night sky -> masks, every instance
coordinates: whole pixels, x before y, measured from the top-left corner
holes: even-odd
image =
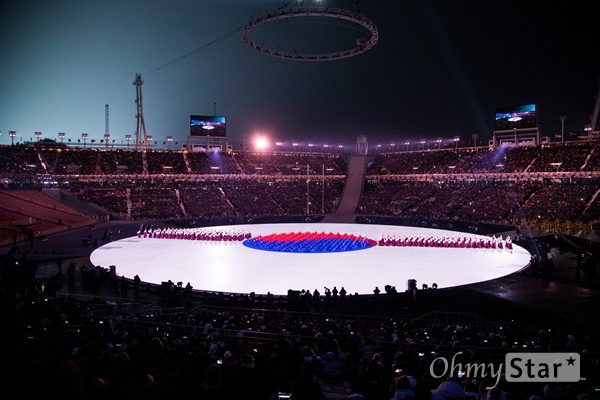
[[[168,135],[181,146],[189,134],[189,115],[226,116],[228,139],[235,149],[241,149],[243,140],[261,134],[290,146],[290,142],[353,146],[360,134],[372,145],[460,136],[466,146],[475,133],[485,142],[492,137],[495,109],[535,103],[541,135],[552,138],[562,130],[560,116],[565,115],[565,132],[582,132],[594,109],[600,74],[600,42],[594,31],[594,12],[574,3],[494,0],[326,0],[318,1],[216,0],[43,0],[4,0],[0,7],[0,144],[11,144],[8,131],[17,131],[15,142],[29,141],[38,130],[44,138],[57,139],[59,131],[75,142],[85,132],[98,143],[105,134],[105,105],[109,104],[109,134],[116,144],[124,143],[125,134],[135,134],[135,73],[142,74],[145,129],[161,145]],[[372,50],[353,58],[321,62],[285,60],[254,52],[242,40],[242,28],[251,19],[282,8],[309,5],[338,8],[362,14],[377,25],[380,40]],[[305,54],[341,51],[353,47],[365,30],[339,19],[308,17],[262,24],[251,31],[254,42],[276,50]]]

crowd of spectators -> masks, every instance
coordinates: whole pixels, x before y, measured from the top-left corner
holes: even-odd
[[[130,287],[118,292],[121,297],[112,298],[35,295],[17,307],[14,297],[3,291],[2,306],[6,316],[3,332],[12,345],[6,347],[2,358],[3,378],[20,389],[24,398],[35,398],[51,393],[65,399],[178,399],[193,394],[201,399],[223,400],[236,399],[276,400],[279,393],[292,393],[295,400],[308,400],[336,398],[376,400],[411,399],[404,394],[412,394],[414,399],[437,399],[451,391],[465,399],[465,391],[472,391],[485,400],[492,385],[508,400],[537,396],[542,399],[580,400],[582,395],[592,396],[600,378],[597,332],[586,328],[557,329],[555,325],[535,325],[503,324],[477,320],[467,323],[392,317],[376,318],[311,312],[307,313],[291,312],[286,309],[213,307],[194,300],[188,307],[158,310],[146,303],[131,300],[139,287]],[[441,357],[456,363],[500,366],[507,352],[563,351],[580,353],[582,381],[549,385],[542,383],[513,383],[477,371],[451,370],[435,360]]]
[[[583,170],[586,165],[587,158],[592,155],[591,146],[542,146],[540,150],[528,171],[531,172],[546,172],[554,170],[558,171],[577,172]],[[594,152],[599,151],[596,147]]]
[[[238,175],[237,179],[233,177],[226,179],[206,179],[179,181],[175,182],[164,178],[127,180],[111,179],[67,184],[61,187],[67,189],[81,200],[102,206],[117,219],[150,219],[155,218],[164,219],[259,216],[272,215],[306,215],[308,202],[310,214],[317,214],[322,212],[332,213],[340,199],[344,183],[342,178],[314,179],[307,182],[303,179],[265,178],[258,180],[242,178]]]
[[[235,158],[219,152],[208,153],[204,152],[189,152],[186,156],[192,172],[194,174],[211,175],[209,174],[228,175],[236,175],[241,174],[241,170]]]
[[[181,184],[179,190],[182,201],[189,216],[196,217],[224,217],[234,215],[235,211],[233,205],[229,202],[218,181],[203,181],[199,182]]]
[[[137,186],[131,189],[128,200],[131,204],[131,214],[134,219],[179,219],[184,217],[184,213],[181,205],[181,201],[178,195],[178,191],[172,188],[157,187],[149,186]]]
[[[69,174],[210,174],[285,175],[304,174],[308,168],[310,174],[344,175],[348,166],[346,155],[333,153],[287,153],[273,152],[265,153],[243,152],[192,152],[169,150],[144,150],[107,147],[85,148],[64,146],[56,144],[52,146],[30,145],[1,146],[0,151],[0,172],[12,174],[45,173],[60,175]],[[511,147],[502,145],[492,148],[465,148],[411,151],[377,154],[368,167],[367,174],[382,175],[490,173],[561,172],[597,171],[600,160],[598,141],[577,143]]]
[[[586,222],[599,220],[598,210],[600,186],[598,181],[580,180],[572,182],[556,182],[529,180],[515,181],[477,180],[460,180],[452,181],[444,180],[424,181],[407,179],[383,180],[366,180],[358,208],[358,214],[371,215],[414,217],[437,220],[456,220],[498,223],[519,224],[524,217],[527,221],[538,220],[557,221],[561,223],[581,221]]]
[[[193,394],[200,399],[277,399],[279,393],[293,393],[293,400],[324,400],[333,386],[348,399],[384,400],[444,398],[451,393],[463,399],[467,390],[479,399],[548,399],[582,400],[600,384],[598,333],[587,327],[562,328],[546,324],[503,324],[485,321],[445,322],[396,317],[400,299],[394,287],[381,296],[378,289],[368,296],[329,291],[305,290],[283,298],[250,294],[235,295],[190,291],[180,282],[170,285],[168,295],[160,288],[140,287],[140,280],[117,280],[112,271],[97,267],[69,265],[66,271],[67,284],[73,284],[79,271],[82,286],[109,285],[114,291],[114,297],[83,298],[46,294],[28,283],[22,287],[6,285],[15,263],[3,265],[4,286],[0,292],[2,312],[6,316],[1,331],[7,345],[1,361],[4,381],[20,389],[25,399],[51,395],[67,399],[178,399]],[[130,179],[77,182],[67,186],[84,200],[100,204],[113,212],[139,219],[178,218],[193,216],[243,216],[304,214],[308,205],[312,212],[332,212],[343,191],[346,162],[337,156],[184,153],[180,152],[102,151],[95,149],[43,150],[22,146],[0,147],[0,172],[12,174],[53,173],[74,174],[131,174]],[[358,210],[359,214],[404,216],[445,220],[470,219],[476,221],[515,222],[521,212],[525,218],[599,219],[598,180],[476,179],[421,180],[412,178],[380,179],[388,175],[451,174],[491,172],[580,171],[599,166],[597,144],[584,144],[573,150],[529,147],[512,149],[427,151],[376,157],[369,166]],[[436,358],[456,356],[459,362],[500,364],[508,351],[577,351],[581,356],[582,381],[549,385],[543,383],[513,384],[501,378],[497,386],[483,376],[457,375],[430,368]],[[42,209],[39,219],[55,219],[58,225],[77,225],[69,219],[83,216],[28,196],[28,206]],[[204,174],[219,177],[181,181],[134,177],[135,174]],[[157,293],[159,302],[177,300],[173,309],[137,299],[140,292]],[[366,317],[372,310],[397,311],[386,316]],[[277,176],[305,175],[307,169],[314,179],[290,179]],[[0,200],[15,196],[17,191],[0,192]],[[258,179],[242,179],[242,175],[256,175]]]
[[[29,146],[1,146],[0,173],[17,177],[4,186],[42,185],[38,177],[47,173],[52,184],[70,190],[81,199],[103,207],[116,218],[148,219],[157,218],[224,218],[333,213],[343,197],[348,158],[343,154],[311,153],[198,152],[118,149]],[[597,171],[600,157],[598,142],[533,146],[482,148],[463,148],[398,152],[368,156],[365,180],[356,211],[362,215],[391,216],[446,221],[477,221],[515,225],[525,221],[538,226],[573,227],[588,224],[600,218],[600,184],[597,178],[586,175],[585,171]]]
[[[527,146],[511,147],[502,145],[492,148],[468,148],[440,150],[436,151],[429,150],[391,153],[377,155],[374,161],[369,167],[367,174],[378,175],[440,174],[518,173],[529,172],[566,172],[597,171],[600,147],[597,142],[580,143],[563,145],[557,144],[549,144],[538,146]]]
[[[147,166],[147,173],[152,175],[161,174],[188,174],[188,170],[184,156],[185,153],[180,152],[162,151],[149,151],[144,153],[145,155]]]
[[[15,146],[0,146],[0,172],[17,176],[31,174],[42,174],[46,173],[38,157],[38,152],[36,148],[29,146],[17,145]]]
[[[336,154],[264,153],[192,152],[164,150],[150,150],[99,148],[74,148],[66,146],[20,146],[4,146],[0,149],[3,161],[0,165],[0,172],[12,174],[42,174],[65,175],[71,174],[104,175],[146,174],[153,175],[208,175],[212,174],[225,175],[304,175],[308,173],[312,175],[344,175],[346,168],[345,157]]]
[[[580,217],[593,196],[597,194],[600,189],[597,184],[591,184],[584,181],[577,184],[544,184],[537,190],[531,194],[527,200],[522,204],[523,212],[529,219],[538,218],[543,218],[551,220],[564,220],[569,219],[573,221],[577,219],[569,216]],[[596,201],[600,200],[596,197]]]
[[[87,185],[77,188],[72,188],[73,192],[76,193],[78,198],[84,201],[100,205],[116,215],[126,216],[128,212],[127,188],[124,184],[106,185],[99,184],[91,186]]]
[[[61,174],[78,174],[87,175],[96,174],[101,172],[100,155],[99,157],[100,151],[90,149],[76,150],[65,149],[59,152],[58,148],[53,150],[56,152],[56,158],[52,166],[55,169],[47,171],[48,173]]]
[[[430,197],[437,191],[437,187],[428,182],[415,181],[393,180],[384,181],[382,180],[367,180],[364,185],[363,191],[358,206],[357,213],[365,215],[400,215],[402,211],[416,205],[424,199]]]

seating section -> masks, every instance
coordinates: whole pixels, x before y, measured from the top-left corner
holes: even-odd
[[[117,186],[118,187],[96,187],[84,186],[86,187],[74,189],[73,191],[80,200],[100,205],[109,211],[125,218],[128,212],[127,199],[127,193],[126,188]]]
[[[179,204],[176,193],[172,188],[156,187],[136,187],[131,190],[130,199],[132,207],[132,214],[134,219],[179,219],[183,217],[183,211]]]
[[[235,211],[233,205],[228,200],[219,183],[212,181],[206,182],[197,182],[181,186],[180,191],[180,195],[188,216],[192,218],[205,217],[223,217],[235,215]]]
[[[6,243],[17,235],[19,240],[26,238],[31,240],[33,236],[38,237],[51,233],[87,225],[93,222],[94,218],[80,213],[56,201],[36,190],[0,190],[0,243]]]
[[[188,172],[183,154],[182,152],[171,152],[149,151],[145,153],[146,155],[148,174],[187,174]]]
[[[9,272],[28,271],[25,258],[8,257],[3,270],[3,310],[8,311],[2,328],[10,339],[0,362],[6,381],[21,389],[26,398],[40,398],[49,394],[82,399],[181,399],[193,393],[200,399],[241,399],[280,400],[279,393],[292,393],[298,398],[347,400],[354,391],[374,400],[400,398],[395,389],[414,389],[416,399],[428,399],[441,380],[432,378],[430,366],[436,356],[500,366],[507,352],[556,351],[580,353],[583,381],[557,385],[568,398],[575,398],[597,386],[598,333],[586,320],[579,326],[560,327],[553,315],[548,318],[504,300],[491,306],[476,303],[490,294],[473,291],[467,303],[462,292],[443,292],[435,287],[403,293],[388,285],[380,296],[379,287],[370,295],[347,294],[343,288],[323,292],[291,291],[285,296],[204,292],[170,281],[155,285],[124,277],[99,266],[71,265],[56,279],[40,281]],[[43,187],[58,187],[82,201],[103,207],[114,218],[144,221],[167,220],[175,227],[180,220],[251,220],[257,217],[303,216],[335,213],[347,183],[347,157],[331,154],[299,154],[217,153],[54,147],[0,146],[0,243],[41,238],[47,234],[93,224],[97,221],[44,194]],[[535,228],[585,235],[600,218],[600,158],[598,142],[580,144],[400,152],[368,157],[357,213],[363,218],[393,217],[432,221],[509,224],[517,228],[524,222]],[[377,239],[382,246],[492,247],[508,253],[513,246],[510,237],[498,236],[472,243],[470,234],[456,237],[386,234]],[[307,241],[311,246],[294,251],[336,251],[344,240],[330,240],[329,233],[308,231],[257,238],[256,245],[287,252],[289,242]],[[197,228],[149,228],[138,235],[186,240],[248,240],[243,231],[207,230],[200,222]],[[505,398],[550,398],[545,384],[502,385]],[[441,306],[475,305],[490,315],[433,312],[416,318],[418,307]],[[56,291],[63,279],[70,290],[78,285],[91,293],[90,297],[62,296]],[[490,322],[489,315],[510,316],[511,322]],[[349,245],[371,245],[355,237],[347,237]],[[112,291],[114,297],[100,297],[100,289]]]
[[[78,198],[104,208],[115,218],[143,219],[222,218],[254,218],[264,216],[308,215],[334,213],[343,196],[349,156],[335,153],[258,152],[190,152],[170,150],[141,150],[55,146],[0,146],[0,172],[7,178],[1,184],[4,189],[38,189],[51,185],[69,190]],[[600,163],[600,146],[598,141],[534,146],[403,151],[382,153],[367,157],[364,182],[356,210],[357,214],[445,221],[473,221],[516,225],[525,222],[532,226],[549,227],[571,233],[576,229],[586,233],[600,217],[600,180],[597,174]],[[60,218],[63,225],[77,225],[68,213]],[[55,225],[59,218],[47,213],[45,218]],[[6,214],[7,221],[19,218]],[[24,213],[33,217],[40,212]]]
[[[389,400],[411,388],[414,399],[431,399],[431,391],[447,379],[447,374],[436,371],[440,376],[433,378],[426,368],[438,358],[499,370],[508,352],[561,352],[581,354],[581,373],[592,385],[559,382],[556,387],[576,395],[592,390],[598,379],[593,361],[597,354],[598,337],[594,328],[543,323],[493,322],[473,314],[454,312],[433,312],[420,317],[379,315],[382,309],[396,307],[404,296],[393,288],[381,295],[355,296],[336,291],[336,295],[304,291],[286,298],[257,295],[196,292],[182,282],[165,282],[160,288],[161,295],[200,305],[191,309],[162,307],[156,304],[135,301],[131,298],[144,289],[140,281],[119,280],[107,271],[93,267],[81,272],[82,283],[95,290],[94,282],[119,288],[120,298],[45,296],[45,301],[32,300],[18,311],[19,324],[9,324],[3,329],[24,336],[5,349],[1,364],[6,379],[22,388],[25,397],[42,397],[49,392],[85,391],[87,399],[178,399],[195,392],[199,399],[234,399],[281,400],[286,393],[297,399],[352,400],[351,393],[361,393],[373,400]],[[508,384],[500,379],[503,398],[527,399],[534,395],[543,398],[548,391],[546,383]],[[451,392],[461,398],[470,388],[472,379],[465,379]],[[364,304],[366,314],[339,314],[334,312],[352,304],[354,309]],[[295,300],[311,312],[290,312]],[[488,389],[475,384],[475,392],[485,394]],[[495,384],[495,379],[482,379],[482,385]],[[436,289],[428,289],[429,296],[435,297]],[[311,397],[300,397],[308,392]]]

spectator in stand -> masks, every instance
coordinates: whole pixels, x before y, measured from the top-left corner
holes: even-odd
[[[411,381],[408,376],[404,375],[399,377],[395,381],[395,389],[394,394],[392,400],[411,400],[415,399],[415,393],[412,389]]]
[[[379,353],[375,353],[366,365],[364,372],[359,378],[362,382],[362,386],[366,389],[366,397],[370,398],[379,399],[383,398],[389,395],[389,381],[386,380],[385,373],[385,367],[382,361]]]
[[[240,358],[239,366],[234,369],[227,377],[225,384],[228,390],[231,399],[242,399],[263,400],[269,396],[266,392],[267,386],[264,381],[264,376],[259,368],[255,363],[255,359],[252,355],[245,353]]]
[[[447,380],[442,382],[438,385],[437,389],[431,390],[431,400],[452,400],[465,399],[466,394],[464,390],[461,385],[457,382],[453,380]]]
[[[319,382],[315,380],[315,372],[312,366],[307,366],[304,370],[300,378],[292,382],[291,386],[294,397],[295,400],[327,400]]]
[[[466,399],[471,400],[480,400],[481,397],[479,393],[479,385],[477,379],[473,378],[469,378],[464,384],[463,388],[465,392],[465,395]]]
[[[319,368],[319,376],[324,379],[334,379],[338,377],[340,373],[340,363],[335,352],[329,351],[322,356],[318,356]]]
[[[340,362],[340,368],[339,377],[345,379],[352,378],[356,378],[358,375],[358,365],[350,352],[346,352]]]
[[[220,400],[226,398],[226,389],[221,365],[213,364],[208,367],[205,377],[201,382],[199,390],[199,398],[210,400]]]

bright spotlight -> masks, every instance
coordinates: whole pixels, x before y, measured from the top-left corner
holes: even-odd
[[[257,150],[263,150],[267,148],[268,147],[268,143],[265,137],[259,137],[255,139],[255,146]]]

